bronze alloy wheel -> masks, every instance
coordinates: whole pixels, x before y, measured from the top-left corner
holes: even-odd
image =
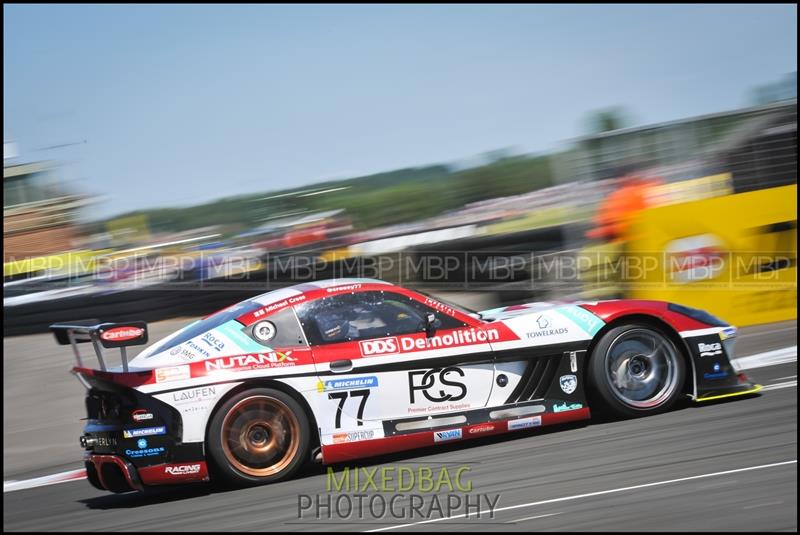
[[[262,395],[254,395],[240,400],[227,412],[222,423],[220,439],[224,454],[230,466],[243,473],[255,477],[265,477],[279,474],[290,464],[297,454],[301,441],[300,425],[294,412],[282,401],[273,397]]]

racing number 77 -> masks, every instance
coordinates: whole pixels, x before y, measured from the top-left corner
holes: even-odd
[[[363,414],[367,399],[370,393],[369,389],[364,389],[362,390],[355,390],[347,392],[337,392],[328,394],[328,399],[338,399],[339,403],[335,420],[335,428],[337,429],[341,428],[341,417],[345,402],[348,397],[362,397],[357,414],[357,426],[363,426]]]

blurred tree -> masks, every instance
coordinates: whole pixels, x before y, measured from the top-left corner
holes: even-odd
[[[623,107],[618,106],[591,111],[587,116],[586,122],[588,133],[592,135],[617,130],[631,126],[632,122],[629,112]]]
[[[553,185],[553,179],[550,167],[550,156],[510,156],[509,151],[497,151],[489,164],[457,171],[443,165],[405,169],[285,190],[221,199],[201,205],[183,208],[162,208],[123,214],[113,218],[143,214],[147,215],[152,231],[180,231],[212,225],[223,225],[240,228],[252,228],[264,223],[267,219],[285,214],[338,209],[344,209],[357,228],[368,228],[415,221],[459,208],[467,203],[503,196],[518,194]],[[318,195],[303,195],[310,189],[318,190],[329,189],[336,191]]]
[[[758,86],[750,90],[750,96],[749,100],[755,105],[763,105],[790,99],[796,99],[797,95],[797,71],[787,74],[780,80],[770,83]]]

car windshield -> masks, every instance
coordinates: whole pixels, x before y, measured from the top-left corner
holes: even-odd
[[[214,329],[244,314],[257,310],[265,305],[252,300],[245,301],[219,311],[203,319],[190,324],[154,345],[146,349],[141,356],[148,358],[181,344],[212,329]]]

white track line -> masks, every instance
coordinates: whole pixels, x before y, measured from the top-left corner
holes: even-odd
[[[78,480],[86,478],[86,470],[80,469],[60,473],[22,481],[4,481],[3,488],[3,493],[26,489]]]
[[[760,391],[767,391],[780,389],[793,387],[797,387],[797,380],[780,383],[770,384],[763,387]]]
[[[739,358],[733,359],[732,363],[736,369],[744,370],[769,366],[796,361],[797,359],[797,345],[793,346]]]
[[[791,331],[797,329],[796,325],[791,326],[779,329],[775,329],[766,331],[745,333],[737,333],[737,337],[742,338],[761,336],[783,332]]]
[[[542,518],[559,515],[562,513],[558,512],[556,513],[543,514],[514,520],[512,520],[505,523],[515,523]]]
[[[788,465],[798,463],[794,460],[723,471],[698,475],[619,488],[600,491],[528,503],[493,509],[496,512],[526,508],[547,504],[575,500],[579,499],[623,492],[645,488],[660,486],[681,482],[701,479],[749,471]],[[392,526],[364,531],[367,532],[380,532],[442,521],[469,517],[477,513],[470,513],[432,519],[413,523]]]

